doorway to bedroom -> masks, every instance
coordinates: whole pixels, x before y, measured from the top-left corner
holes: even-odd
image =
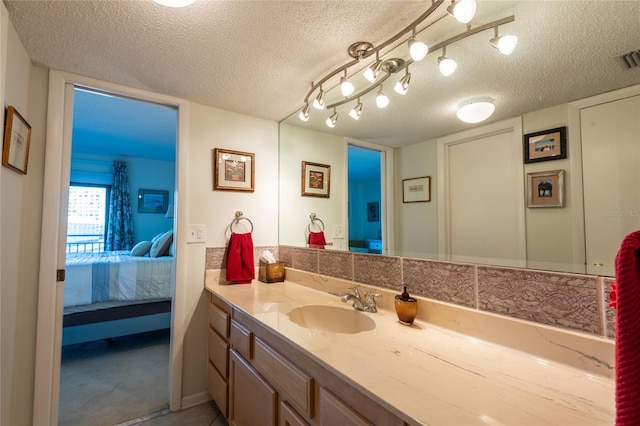
[[[168,409],[169,405],[170,333],[175,262],[173,257],[174,197],[176,186],[177,108],[76,86],[73,91],[73,109],[69,192],[68,196],[63,328],[58,421],[60,425],[89,424],[116,424]]]

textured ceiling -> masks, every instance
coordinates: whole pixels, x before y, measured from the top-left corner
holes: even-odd
[[[183,9],[166,8],[148,0],[128,1],[5,1],[11,21],[34,62],[49,67],[173,96],[243,114],[279,121],[299,110],[311,83],[351,59],[345,51],[352,42],[363,40],[378,44],[408,25],[432,4],[426,1],[199,1]],[[640,1],[481,1],[472,26],[514,14],[516,21],[501,27],[500,32],[518,35],[519,45],[513,55],[505,58],[487,44],[492,31],[475,35],[448,47],[446,52],[460,64],[455,74],[446,79],[437,72],[437,51],[410,67],[412,78],[409,94],[400,97],[391,88],[400,75],[391,77],[385,89],[392,104],[385,111],[375,108],[375,90],[362,98],[363,114],[357,123],[346,115],[352,105],[337,107],[340,118],[333,133],[390,146],[414,143],[469,128],[455,118],[456,104],[469,97],[483,95],[495,98],[497,108],[492,121],[640,83],[640,68],[625,70],[617,56],[640,48]],[[418,35],[432,45],[466,29],[444,14],[445,3],[428,23],[436,22]],[[309,123],[291,120],[294,124],[329,132],[323,121],[333,111],[313,111]],[[401,48],[390,56],[407,58],[405,49]]]

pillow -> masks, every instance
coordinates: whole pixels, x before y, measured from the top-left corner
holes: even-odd
[[[152,243],[149,241],[142,241],[138,243],[131,249],[130,255],[133,256],[144,256],[148,253],[149,253],[151,246],[152,248]]]
[[[150,250],[150,257],[159,257],[164,255],[167,251],[173,240],[173,231],[168,231],[161,235],[156,241],[152,243]]]
[[[151,243],[154,243],[161,237],[166,233],[162,232],[158,234],[151,240]]]
[[[174,242],[173,240],[169,247],[166,253],[165,252],[165,256],[174,256]]]

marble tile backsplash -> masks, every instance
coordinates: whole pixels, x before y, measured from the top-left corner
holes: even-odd
[[[430,260],[281,246],[277,250],[279,260],[285,262],[285,266],[309,272],[400,291],[403,283],[408,286],[411,294],[497,314],[611,338],[615,337],[615,311],[608,307],[610,289],[614,279],[583,275]],[[219,254],[210,253],[221,249],[207,249],[207,268],[220,268]]]

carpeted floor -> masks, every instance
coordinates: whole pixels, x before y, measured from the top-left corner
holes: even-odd
[[[62,361],[60,382],[59,425],[64,426],[80,425],[87,426],[114,425],[168,408],[169,343],[170,329],[110,339],[65,346],[62,351]]]

